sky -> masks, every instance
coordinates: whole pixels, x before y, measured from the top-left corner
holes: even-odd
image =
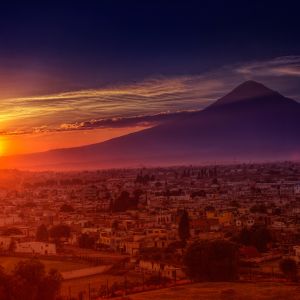
[[[299,4],[295,1],[171,1],[109,1],[41,1],[37,3],[26,1],[11,1],[1,5],[0,20],[0,156],[41,151],[57,148],[71,147],[98,142],[146,128],[166,120],[174,114],[184,111],[201,110],[242,82],[249,79],[257,80],[291,98],[300,101],[300,71]]]

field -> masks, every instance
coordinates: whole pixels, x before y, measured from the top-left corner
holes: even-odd
[[[260,282],[258,283],[204,283],[181,286],[137,294],[128,296],[128,300],[154,300],[152,299],[161,300],[239,300],[300,300],[300,286],[277,283],[268,283]]]
[[[98,291],[101,286],[106,285],[110,287],[115,283],[123,283],[126,279],[129,282],[138,282],[142,285],[142,278],[139,274],[131,273],[127,273],[126,277],[121,275],[100,274],[88,277],[79,278],[77,279],[65,280],[62,284],[61,290],[61,294],[65,296],[69,296],[70,295],[76,297],[80,291],[87,295],[90,288],[92,294]]]
[[[65,261],[53,260],[49,260],[41,259],[40,261],[45,265],[46,269],[47,270],[48,270],[52,268],[56,269],[61,272],[70,271],[88,267],[90,266],[88,263],[80,262]],[[4,257],[0,257],[0,266],[1,266],[8,272],[13,271],[14,267],[18,262],[23,260],[27,260],[29,258],[15,257],[10,257],[2,256]]]
[[[63,281],[61,289],[61,295],[68,295],[77,296],[80,291],[87,293],[89,289],[93,290],[97,290],[103,285],[109,284],[109,286],[116,282],[120,282],[124,281],[124,276],[100,274],[93,276],[67,280]],[[39,259],[45,266],[46,270],[53,268],[58,270],[61,272],[71,271],[90,267],[89,263],[79,262],[65,261],[53,260]],[[0,264],[7,272],[11,272],[19,261],[26,260],[29,258],[16,257],[12,257],[2,256],[0,259]],[[127,280],[134,281],[138,281],[142,279],[131,276]]]

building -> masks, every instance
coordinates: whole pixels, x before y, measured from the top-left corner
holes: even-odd
[[[16,243],[16,245],[15,252],[20,253],[27,253],[45,255],[55,255],[56,253],[56,246],[54,243],[36,242],[19,242],[21,243]]]
[[[12,237],[0,236],[0,251],[7,251],[9,250],[12,243]]]

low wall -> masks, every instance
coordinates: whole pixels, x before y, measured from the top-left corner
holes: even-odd
[[[109,270],[112,266],[113,265],[101,265],[103,266],[99,266],[86,268],[75,270],[63,272],[61,272],[63,279],[66,280],[84,277],[101,274],[104,273]]]

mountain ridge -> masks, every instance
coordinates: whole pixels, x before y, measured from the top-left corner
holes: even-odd
[[[91,168],[128,167],[142,165],[183,164],[218,161],[222,162],[238,160],[253,160],[258,161],[267,160],[299,159],[300,147],[299,135],[300,129],[300,104],[292,99],[287,98],[255,81],[246,81],[218,100],[203,110],[184,117],[180,119],[172,120],[154,127],[99,143],[74,148],[56,149],[45,152],[20,156],[0,161],[2,166],[18,166],[22,168],[52,168],[53,166],[66,165],[70,168],[82,167]]]

